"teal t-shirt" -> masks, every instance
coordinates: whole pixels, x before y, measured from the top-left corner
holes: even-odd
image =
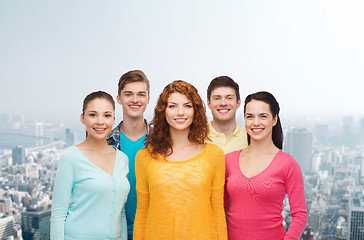
[[[128,232],[128,238],[132,238],[133,234],[133,228],[137,205],[136,183],[135,168],[135,157],[138,151],[145,146],[144,142],[146,134],[146,132],[142,137],[135,141],[130,140],[129,138],[125,136],[120,129],[120,150],[128,156],[129,162],[129,171],[128,178],[130,185],[130,190],[125,207],[126,213],[127,224]]]

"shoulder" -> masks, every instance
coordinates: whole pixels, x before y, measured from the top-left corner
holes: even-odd
[[[57,168],[67,168],[71,167],[71,168],[76,164],[77,164],[82,157],[83,156],[81,151],[76,146],[72,146],[64,150],[59,160]]]
[[[277,159],[278,157],[280,161],[283,161],[288,164],[293,164],[297,163],[296,159],[291,155],[288,153],[284,152],[281,150],[279,150],[277,154]]]
[[[61,156],[61,160],[64,161],[71,161],[71,160],[80,156],[81,152],[78,148],[78,147],[74,145],[75,146],[72,146],[64,150]]]
[[[144,147],[140,149],[137,153],[135,158],[135,162],[138,163],[139,161],[139,163],[143,162],[145,164],[146,162],[151,160],[152,159],[151,148],[152,147]]]
[[[118,137],[120,132],[120,127],[122,123],[122,120],[111,132],[107,137],[107,140],[109,144],[113,142],[118,141]]]
[[[225,159],[233,159],[238,158],[242,150],[239,150],[235,151],[228,153],[225,155]]]
[[[137,153],[136,156],[138,157],[139,155],[139,157],[143,156],[150,155],[148,148],[151,148],[149,147],[145,147],[141,148]]]
[[[237,150],[239,151],[234,151],[229,153],[225,155],[225,166],[227,170],[231,168],[231,167],[235,167],[235,163],[237,162],[237,159],[239,159],[240,154],[242,150]]]
[[[301,172],[301,169],[298,163],[294,157],[288,153],[284,152],[281,149],[277,154],[277,158],[279,166],[281,169],[285,169],[290,172],[293,171],[297,171]]]
[[[116,155],[118,159],[127,160],[128,162],[128,158],[127,155],[118,149],[113,147],[116,151]]]
[[[213,143],[206,143],[206,148],[209,154],[213,153],[212,154],[220,155],[224,156],[224,153],[222,149],[217,145]]]

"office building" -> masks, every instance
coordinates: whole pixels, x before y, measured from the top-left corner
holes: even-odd
[[[13,162],[12,165],[20,165],[24,163],[25,163],[25,149],[20,145],[15,147],[12,150],[12,158]]]
[[[1,240],[6,239],[13,239],[15,233],[14,230],[14,220],[13,216],[8,216],[6,217],[0,218],[0,238]]]
[[[22,230],[23,238],[25,240],[49,240],[50,238],[50,222],[51,210],[27,209],[27,211],[21,213]]]
[[[349,210],[349,214],[348,218],[349,226],[348,230],[349,236],[349,240],[363,240],[364,238],[364,207],[360,207],[352,206]]]
[[[310,172],[312,169],[312,133],[308,132],[305,128],[296,128],[292,130],[287,132],[286,136],[285,147],[285,151],[292,155],[297,161],[299,164],[301,168],[302,172]]]

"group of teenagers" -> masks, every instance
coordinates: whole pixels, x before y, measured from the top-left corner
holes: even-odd
[[[279,115],[279,104],[271,93],[263,91],[251,94],[246,97],[243,108],[245,124],[245,130],[236,122],[236,112],[241,104],[238,84],[228,76],[220,76],[211,81],[207,90],[207,105],[214,119],[208,123],[204,103],[195,87],[185,81],[177,80],[167,85],[159,96],[154,111],[154,116],[150,123],[145,120],[144,113],[150,99],[150,85],[146,76],[141,70],[133,70],[122,75],[118,83],[118,94],[115,99],[123,109],[123,120],[113,129],[115,118],[115,103],[112,96],[102,91],[90,93],[84,100],[80,119],[86,129],[86,138],[82,143],[70,147],[64,151],[59,161],[53,190],[51,224],[51,239],[99,240],[103,239],[166,240],[261,240],[291,240],[300,238],[307,224],[307,211],[301,170],[294,157],[282,151],[283,135]],[[286,193],[288,197],[292,219],[287,232],[283,225],[282,209]]]

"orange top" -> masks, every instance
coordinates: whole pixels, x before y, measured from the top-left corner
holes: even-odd
[[[224,152],[217,146],[207,142],[205,148],[198,154],[192,158],[182,161],[172,161],[167,159],[160,155],[157,155],[157,159],[153,158],[146,148],[142,148],[136,155],[136,166],[137,210],[134,225],[134,231],[133,240],[139,240],[145,239],[148,240],[160,239],[167,240],[187,239],[192,240],[226,240],[227,236],[226,223],[223,202],[225,175]]]

